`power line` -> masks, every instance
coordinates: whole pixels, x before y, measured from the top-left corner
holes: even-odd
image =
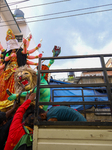
[[[23,7],[18,8],[20,9],[23,9],[33,7],[40,6],[53,4],[62,2],[71,1],[69,0],[62,0],[60,1],[56,1],[48,3],[46,3],[35,5]],[[9,11],[7,10],[2,10],[4,11],[0,11],[0,12]],[[12,9],[10,10],[14,10],[16,9]]]
[[[108,4],[96,6],[85,8],[81,9],[77,9],[78,11],[81,10],[90,9],[102,7],[106,7],[112,5],[112,3],[110,4]],[[48,3],[37,5],[25,7],[20,7],[19,9],[27,8],[32,7],[38,6],[51,4],[54,3],[59,3],[57,2],[51,2],[53,3]],[[69,0],[63,0],[66,1],[71,1]],[[10,10],[14,10],[16,9],[12,9]],[[58,1],[61,2],[63,1]]]
[[[23,9],[24,8],[25,9],[26,8],[39,6],[52,4],[57,3],[68,1],[71,1],[69,0],[65,0],[61,1],[58,1],[49,3],[45,3],[36,5],[23,7],[19,7],[18,9]],[[80,9],[73,10],[73,11],[77,11],[89,9],[98,8],[103,7],[107,7],[112,5],[112,3],[108,4],[102,5],[97,6],[89,7],[87,7]],[[14,10],[16,9],[12,9],[10,10]],[[3,10],[6,11],[8,10]],[[1,12],[3,12],[2,10]]]
[[[14,2],[8,3],[9,7],[10,6],[21,3],[26,2],[31,0],[22,0],[24,1]]]
[[[91,12],[84,13],[71,15],[67,16],[61,16],[59,17],[49,18],[38,20],[30,21],[28,21],[24,24],[29,23],[41,21],[44,21],[51,20],[64,18],[78,16],[85,15],[89,14],[98,13],[109,11],[112,11],[112,9],[106,9],[108,10],[104,10]],[[0,26],[1,27],[5,26],[16,25],[14,24],[10,24],[8,25],[4,25]],[[25,23],[18,23],[22,25]]]
[[[25,1],[15,2],[8,3],[9,6],[15,5],[21,3],[29,1],[30,0],[23,0]],[[0,8],[8,7],[5,5],[5,4],[2,4]]]
[[[47,14],[43,15],[35,16],[31,17],[27,17],[23,19],[30,19],[38,17],[42,17],[54,15],[57,15],[65,13],[70,13],[71,12],[84,10],[97,8],[102,7],[106,7],[112,5],[112,4],[108,4],[104,5],[101,5],[92,7],[82,8],[73,10],[60,12]],[[14,20],[10,20],[6,21],[4,21],[1,23],[8,22],[12,21]],[[17,20],[19,20],[18,18]]]

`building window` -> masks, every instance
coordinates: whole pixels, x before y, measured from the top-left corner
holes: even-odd
[[[15,35],[15,38],[19,41],[17,42],[22,42],[23,36],[24,35]]]

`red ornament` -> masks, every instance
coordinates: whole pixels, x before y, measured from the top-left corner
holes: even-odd
[[[41,43],[39,43],[38,45],[39,49],[41,47]]]
[[[38,56],[40,59],[42,57],[42,53],[41,52]]]

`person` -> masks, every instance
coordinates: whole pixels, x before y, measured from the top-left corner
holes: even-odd
[[[33,124],[34,118],[34,114],[30,113],[30,115],[29,113],[24,122],[25,123],[22,122],[23,118],[23,116],[25,113],[27,109],[30,105],[31,101],[33,101],[36,95],[36,93],[31,93],[28,98],[17,110],[12,121],[9,131],[9,133],[6,144],[4,150],[14,150],[18,149],[18,147],[22,146],[22,149],[27,149],[28,145],[30,150],[31,148],[32,150],[32,139],[30,133],[29,135],[29,131],[33,132]],[[29,142],[28,144],[25,142],[27,141]],[[26,141],[25,140],[26,138]]]
[[[43,109],[39,109],[39,115],[41,119],[41,120],[54,121],[86,121],[86,120],[83,116],[83,115],[79,113],[79,112],[75,110],[70,107],[66,106],[53,106],[55,107],[51,107],[48,111],[41,110]]]
[[[62,105],[62,106],[66,106],[71,107],[70,105],[64,104],[66,105]],[[59,105],[52,105],[55,106],[61,106]],[[77,109],[74,108],[74,110],[78,111],[77,110]],[[67,101],[62,101],[65,102]]]
[[[18,104],[14,103],[13,107],[9,110],[6,112],[0,112],[0,150],[3,150],[5,145],[5,143],[7,139],[10,125],[11,125],[12,120],[12,116],[15,112],[15,110],[18,106]]]

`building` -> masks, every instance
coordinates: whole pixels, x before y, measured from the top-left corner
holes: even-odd
[[[92,72],[90,71],[84,71],[86,72],[82,72],[80,79],[78,82],[79,84],[90,83],[104,83],[104,81],[103,72],[101,71]],[[105,65],[107,67],[105,68],[109,68],[112,67],[112,58],[110,58]],[[112,83],[112,71],[107,71],[108,79],[109,77],[109,82]]]
[[[31,32],[28,25],[25,20],[24,15],[24,14],[21,10],[17,9],[15,11],[13,15],[12,13],[6,1],[7,0],[0,0],[0,34],[3,36],[0,36],[0,41],[4,49],[6,49],[7,45],[6,46],[6,41],[5,39],[7,30],[10,28],[13,32],[17,39],[20,45],[22,44],[23,37],[24,38],[26,38],[29,34]],[[36,45],[33,38],[33,36],[28,49],[31,50],[29,49],[35,48],[38,43]]]

